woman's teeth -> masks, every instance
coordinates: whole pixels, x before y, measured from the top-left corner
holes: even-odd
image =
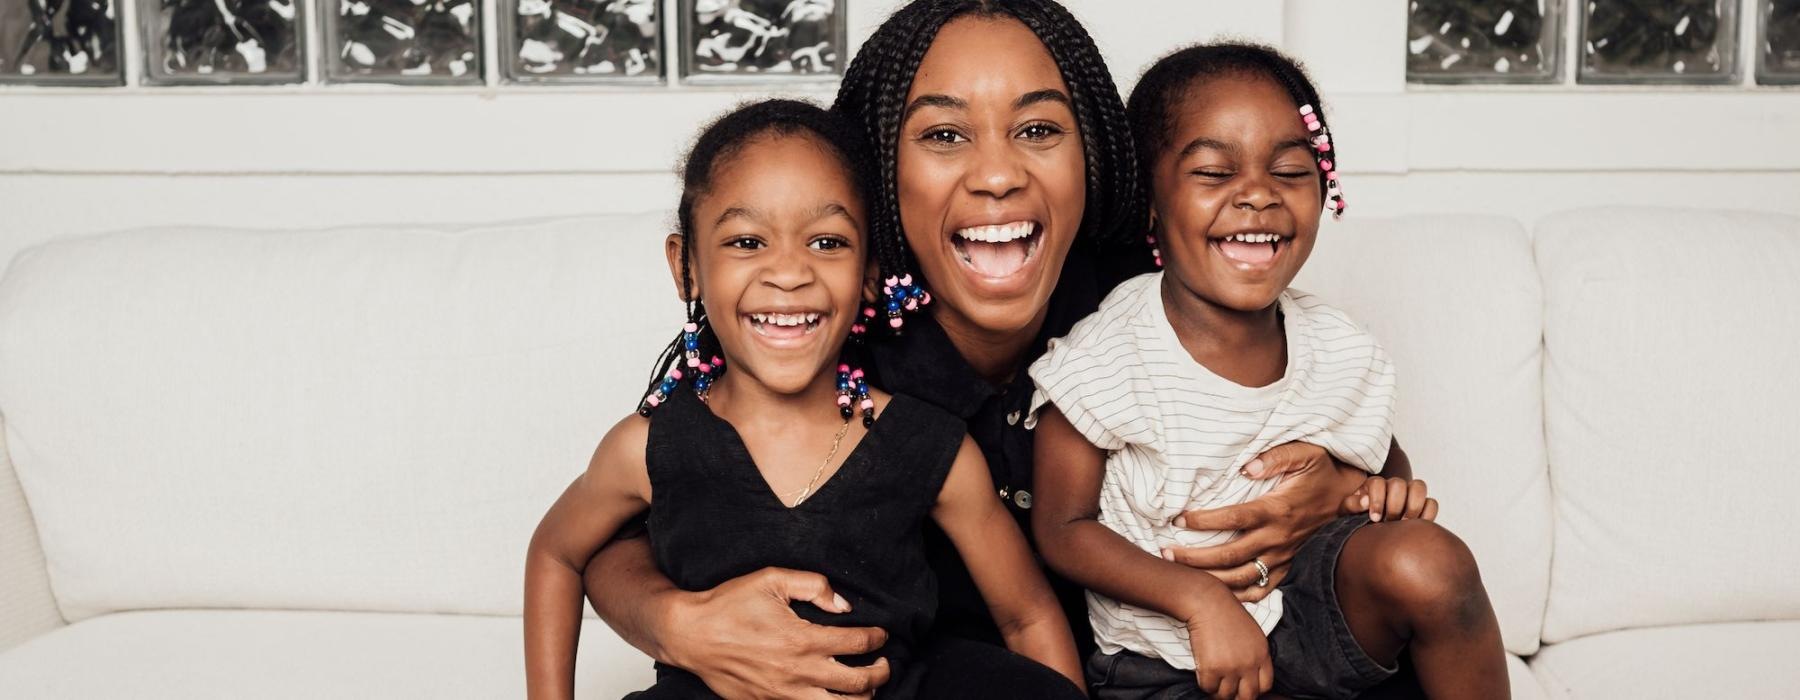
[[[1040,241],[1035,223],[1027,222],[965,228],[955,231],[952,242],[962,262],[977,273],[989,277],[1007,277],[1021,270],[1033,257]]]

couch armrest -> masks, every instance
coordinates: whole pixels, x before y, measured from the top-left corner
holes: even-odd
[[[6,449],[4,428],[0,423],[0,650],[4,650],[65,624],[50,588],[45,561],[34,521]]]

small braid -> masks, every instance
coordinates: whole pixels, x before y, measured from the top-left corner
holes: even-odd
[[[1227,75],[1252,75],[1264,77],[1285,91],[1294,102],[1296,110],[1303,105],[1311,105],[1321,125],[1321,133],[1331,133],[1319,92],[1298,62],[1274,49],[1251,43],[1225,42],[1187,47],[1164,56],[1146,70],[1130,97],[1128,115],[1139,156],[1140,177],[1148,190],[1157,154],[1170,147],[1180,102],[1190,91],[1208,80]],[[1314,153],[1315,160],[1338,161],[1339,145],[1334,137],[1330,154]],[[1320,197],[1323,205],[1329,186],[1326,171],[1319,171]]]
[[[845,74],[832,109],[862,126],[864,140],[874,160],[866,165],[867,177],[872,184],[870,236],[874,239],[882,277],[911,273],[922,278],[906,240],[899,212],[897,167],[902,119],[914,77],[942,26],[963,16],[1015,18],[1042,40],[1069,89],[1079,133],[1083,142],[1087,195],[1077,239],[1095,250],[1144,248],[1141,237],[1147,217],[1148,192],[1140,184],[1137,157],[1125,110],[1114,81],[1094,41],[1079,21],[1055,0],[914,0],[894,12],[865,42]]]

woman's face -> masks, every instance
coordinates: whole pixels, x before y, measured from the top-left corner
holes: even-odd
[[[1013,18],[956,18],[941,29],[916,72],[902,120],[896,168],[900,217],[907,241],[938,301],[937,318],[949,330],[993,336],[1030,332],[1041,319],[1081,223],[1086,197],[1084,155],[1068,88],[1049,52],[1028,28]]]

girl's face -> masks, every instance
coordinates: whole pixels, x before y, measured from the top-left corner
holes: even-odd
[[[1205,301],[1221,307],[1244,312],[1267,309],[1287,287],[1308,257],[1315,241],[1322,209],[1317,166],[1307,130],[1290,95],[1268,78],[1250,75],[1217,77],[1195,85],[1172,108],[1177,110],[1168,144],[1154,162],[1152,211],[1167,271],[1181,285]]]
[[[838,156],[814,136],[797,134],[760,136],[714,167],[711,190],[694,203],[690,277],[728,361],[729,377],[746,376],[778,394],[794,394],[834,381],[837,359],[869,282],[866,278],[865,213],[861,199]],[[681,235],[670,235],[665,248],[678,291],[681,283]]]
[[[1027,27],[1012,18],[963,17],[945,24],[922,60],[911,87],[902,121],[896,167],[900,216],[906,239],[940,304],[936,313],[947,328],[1004,335],[1027,331],[1042,317],[1081,222],[1086,197],[1084,155],[1068,89],[1047,49]]]

